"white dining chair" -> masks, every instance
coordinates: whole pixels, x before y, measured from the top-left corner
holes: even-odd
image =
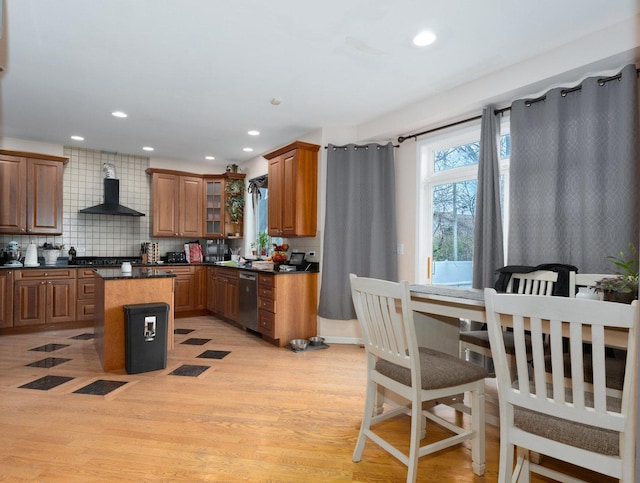
[[[495,363],[500,409],[500,441],[499,482],[529,481],[530,472],[561,481],[579,481],[549,467],[529,460],[529,452],[535,452],[615,478],[626,483],[634,483],[637,358],[638,301],[631,305],[562,297],[543,298],[525,295],[499,294],[493,289],[485,289],[485,301],[491,347]],[[608,393],[605,370],[605,352],[610,344],[626,350],[626,368],[620,398]],[[516,368],[513,373],[504,346],[504,332],[507,327],[514,332]],[[571,378],[566,378],[564,340],[569,340]],[[590,344],[592,363],[587,369],[583,355],[584,344]],[[525,331],[531,332],[532,349],[528,352],[525,342]],[[542,342],[542,334],[549,334],[550,346],[545,348]],[[590,384],[581,376],[590,371]],[[514,450],[518,447],[518,457],[514,468]],[[550,353],[550,368],[545,361]],[[546,377],[550,369],[552,378]]]
[[[558,279],[558,272],[547,270],[541,270],[528,273],[513,273],[506,288],[506,293],[514,293],[545,296],[553,295],[554,286]],[[479,354],[490,360],[492,356],[487,329],[480,330],[460,331],[459,336],[459,345],[460,357],[464,360],[471,360],[471,353]],[[509,363],[513,365],[514,343],[511,332],[507,332],[503,335]],[[492,414],[486,413],[486,421],[495,426],[499,426],[499,418]],[[492,394],[487,393],[485,397],[486,402],[497,406],[498,402],[497,398]],[[457,409],[467,413],[469,409],[463,401],[456,405]],[[573,293],[574,289],[571,283],[572,278],[570,274],[569,285],[569,293]],[[527,344],[530,348],[530,336],[527,335]]]
[[[361,327],[367,358],[367,381],[364,414],[353,455],[353,462],[361,461],[367,439],[370,439],[407,466],[407,482],[415,482],[419,458],[467,440],[471,440],[472,470],[476,475],[483,476],[485,469],[484,387],[485,370],[479,366],[463,361],[452,355],[430,349],[418,347],[410,301],[409,285],[406,281],[398,283],[362,277],[350,274],[352,297],[357,317]],[[423,409],[423,402],[444,400],[469,392],[471,401],[471,422],[460,420],[459,426],[440,417],[428,409]],[[395,446],[378,431],[377,423],[406,413],[410,414],[410,444],[408,454]],[[420,446],[425,417],[452,432],[451,436]],[[393,393],[400,398],[386,398],[380,414],[375,402],[385,397],[385,390]]]

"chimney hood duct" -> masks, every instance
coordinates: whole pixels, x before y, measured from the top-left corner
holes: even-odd
[[[92,214],[126,216],[145,216],[145,214],[126,207],[119,204],[119,179],[108,178],[104,178],[104,203],[94,206],[79,210],[80,213]]]

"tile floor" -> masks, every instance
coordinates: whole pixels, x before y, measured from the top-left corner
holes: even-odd
[[[82,348],[88,349],[88,353],[92,353],[94,333],[84,332],[65,338],[70,343],[53,342],[27,349],[28,351],[52,353],[60,350],[71,357],[48,357],[24,364],[24,366],[49,370],[73,361],[72,354],[77,354],[81,360],[83,356]],[[130,382],[118,374],[117,379],[98,379],[71,392],[74,394],[79,394],[103,396],[123,387]],[[72,376],[64,376],[52,374],[46,374],[17,387],[25,389],[48,391],[76,379]],[[161,371],[151,371],[161,375],[194,377],[198,377],[211,367],[206,365],[183,363],[167,371],[164,367]],[[231,351],[208,349],[196,355],[186,355],[187,358],[218,360],[224,359]],[[176,348],[181,344],[187,346],[205,346],[213,341],[209,338],[201,338],[193,337],[181,341],[177,340]],[[197,330],[189,328],[178,328],[174,330],[174,336],[189,335]]]

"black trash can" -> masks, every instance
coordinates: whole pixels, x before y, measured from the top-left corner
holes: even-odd
[[[149,303],[145,304],[124,305],[125,317],[125,366],[127,373],[132,374],[152,371],[166,368],[167,352],[167,338],[169,305],[165,303]]]

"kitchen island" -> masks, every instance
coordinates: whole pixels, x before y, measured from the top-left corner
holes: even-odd
[[[165,303],[169,305],[167,350],[173,349],[174,319],[173,315],[174,293],[174,282],[175,274],[150,268],[133,268],[131,272],[125,273],[118,269],[95,269],[95,300],[94,343],[103,367],[104,371],[116,371],[125,369],[125,305],[152,303]]]

